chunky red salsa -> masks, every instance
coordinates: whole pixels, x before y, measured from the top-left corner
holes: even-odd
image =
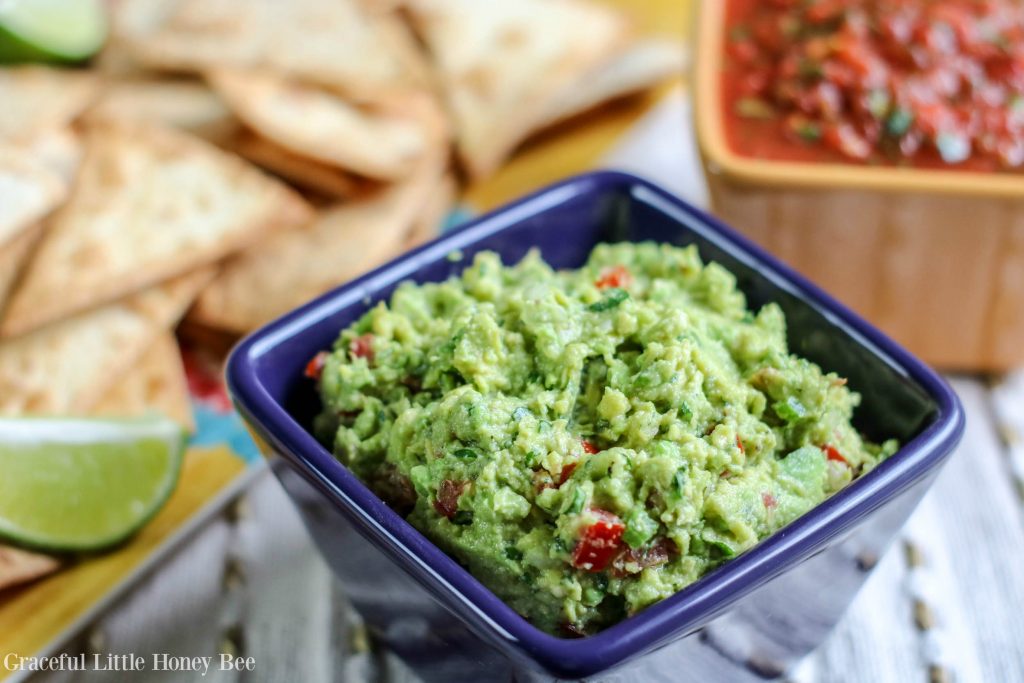
[[[726,48],[723,87],[727,139],[734,151],[748,157],[801,161],[824,160],[987,171],[1024,169],[1024,0],[728,0]]]

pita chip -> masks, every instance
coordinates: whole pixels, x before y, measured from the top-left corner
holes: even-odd
[[[245,333],[383,262],[399,246],[413,218],[405,194],[398,188],[388,188],[371,198],[345,203],[327,210],[309,225],[299,230],[277,235],[226,264],[222,274],[199,298],[189,318],[197,324],[237,333]]]
[[[455,175],[449,172],[444,175],[436,187],[431,193],[426,203],[420,211],[402,245],[402,251],[417,247],[439,236],[442,228],[456,203],[459,187]]]
[[[425,149],[427,141],[419,122],[393,105],[359,106],[324,88],[306,85],[265,72],[247,70],[215,69],[208,74],[208,80],[243,122],[261,136],[296,154],[368,177],[383,180],[394,180],[408,175]]]
[[[229,155],[194,137],[170,129],[134,124],[94,124],[87,133],[86,152],[73,193],[64,207],[51,217],[46,233],[11,300],[0,329],[1,336],[15,336],[213,262],[257,241],[274,229],[297,226],[307,220],[310,209],[295,192],[236,157]]]
[[[182,0],[152,25],[140,20],[125,36],[135,58],[150,67],[180,71],[202,72],[216,67],[261,68],[358,94],[393,92],[417,86],[423,81],[422,62],[411,37],[396,15],[372,11],[357,0]]]
[[[37,161],[57,174],[64,182],[68,188],[72,185],[77,175],[77,171],[80,165],[83,151],[80,139],[70,126],[50,129],[39,134],[34,138],[19,143],[18,148],[23,150]]]
[[[242,157],[280,177],[302,188],[334,199],[351,198],[367,192],[373,184],[366,179],[356,176],[345,170],[302,157],[251,132],[243,129],[236,134],[231,143],[233,150]]]
[[[15,586],[30,582],[54,572],[62,565],[58,558],[5,545],[0,545],[0,591]]]
[[[430,101],[420,100],[425,124],[435,142],[414,173],[405,181],[385,187],[368,197],[340,204],[323,212],[317,219],[301,229],[279,234],[255,246],[226,263],[220,275],[203,291],[189,315],[189,322],[199,326],[238,333],[247,332],[322,293],[380,264],[400,249],[407,234],[440,182],[448,163],[447,146],[443,143],[441,114]]]
[[[200,80],[184,79],[135,79],[111,82],[104,87],[96,102],[86,113],[88,120],[111,121],[158,122],[164,125],[186,131],[218,144],[230,138],[240,125],[222,99]]]
[[[459,153],[470,175],[480,178],[494,171],[544,116],[552,96],[580,78],[625,43],[629,27],[618,13],[598,4],[579,0],[517,0],[513,2],[481,2],[477,0],[409,0],[406,4],[415,27],[434,57],[443,89],[455,122]]]
[[[17,338],[0,342],[0,416],[86,414],[120,377],[124,376],[163,330],[171,329],[213,273],[205,270],[186,275],[118,302],[58,322]]]
[[[0,67],[0,101],[3,105],[0,109],[0,140],[19,142],[30,140],[46,130],[64,127],[76,118],[89,104],[97,92],[98,81],[95,75],[86,71],[37,66]]]
[[[187,431],[193,432],[195,427],[184,368],[177,342],[171,332],[163,332],[155,338],[149,348],[128,372],[114,384],[89,412],[94,416],[117,417],[134,417],[153,412],[160,413],[174,420]]]
[[[11,147],[0,146],[0,247],[19,233],[37,222],[55,208],[65,197],[65,183],[56,173],[34,159],[27,150]]]
[[[118,77],[140,77],[147,71],[134,57],[129,44],[132,37],[147,34],[155,29],[166,20],[179,4],[181,0],[108,0],[108,9],[110,16],[110,34],[101,52],[93,61],[98,70],[106,76]]]
[[[42,233],[42,226],[34,225],[20,232],[3,244],[0,244],[0,314],[2,314],[7,297],[21,273],[24,265]]]
[[[665,39],[649,39],[639,41],[595,67],[576,82],[565,88],[549,101],[544,114],[538,122],[538,127],[545,127],[589,110],[605,102],[647,89],[667,79],[684,74],[686,63],[686,52],[681,42]]]

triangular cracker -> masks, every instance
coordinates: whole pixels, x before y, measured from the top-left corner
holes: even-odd
[[[152,412],[160,413],[175,421],[189,432],[193,432],[195,427],[184,368],[176,339],[172,333],[164,332],[155,338],[146,352],[89,411],[90,415],[113,417],[136,417]]]
[[[23,150],[40,163],[58,175],[68,188],[72,185],[77,175],[77,171],[80,165],[83,151],[81,142],[78,136],[70,126],[45,130],[35,137],[18,143],[18,148]]]
[[[44,165],[35,160],[28,151],[12,147],[0,146],[0,247],[19,233],[39,221],[62,201],[66,192],[65,184],[59,176]]]
[[[629,34],[623,18],[607,8],[581,0],[517,0],[513,2],[482,2],[478,0],[411,0],[406,3],[416,27],[434,57],[456,127],[460,155],[471,176],[481,177],[493,172],[522,140],[536,128],[536,122],[542,118],[552,95],[587,72],[618,47]]]
[[[454,174],[450,172],[444,175],[436,187],[430,194],[426,204],[421,208],[415,221],[405,238],[402,247],[403,251],[417,247],[439,236],[440,232],[453,208],[457,199],[459,186]]]
[[[197,79],[134,79],[116,81],[106,85],[95,103],[85,115],[89,120],[156,122],[192,133],[212,142],[219,143],[229,139],[239,127],[239,123],[222,99],[205,83]]]
[[[96,93],[98,82],[95,75],[85,71],[37,66],[0,67],[0,140],[15,141],[30,140],[46,130],[65,126],[87,107]]]
[[[378,265],[401,248],[404,238],[440,182],[448,163],[447,149],[437,132],[441,130],[440,114],[430,102],[422,104],[434,142],[414,174],[407,180],[382,189],[370,197],[341,204],[322,213],[320,217],[302,229],[280,234],[248,250],[226,264],[221,274],[200,296],[189,315],[189,321],[197,325],[239,333],[247,332],[322,293]]]
[[[342,169],[314,161],[295,154],[257,135],[251,131],[243,129],[234,136],[230,144],[234,152],[257,165],[303,189],[335,199],[351,198],[364,193],[372,186],[372,182],[354,175]]]
[[[60,415],[85,413],[105,394],[115,380],[123,376],[163,330],[170,329],[192,301],[198,290],[208,282],[212,272],[205,269],[181,277],[123,300],[62,321],[17,338],[0,342],[0,415]]]
[[[143,75],[147,69],[133,56],[130,44],[134,37],[146,35],[157,29],[180,4],[180,0],[111,0],[109,5],[110,19],[109,36],[101,52],[93,60],[94,65],[104,76],[123,77],[135,77]]]
[[[5,545],[0,545],[0,591],[11,587],[29,582],[55,572],[62,565],[58,558]]]
[[[11,239],[0,246],[0,315],[2,315],[8,295],[22,271],[24,265],[42,233],[42,225],[35,225],[21,231]]]
[[[264,237],[271,230],[299,225],[309,218],[308,205],[291,190],[236,157],[224,153],[198,139],[170,129],[130,124],[96,124],[88,131],[86,153],[73,193],[65,206],[51,218],[46,234],[11,301],[0,329],[0,335],[13,336],[117,298],[217,260]]]
[[[141,21],[125,38],[136,58],[152,67],[183,71],[205,71],[219,66],[268,68],[279,73],[338,88],[360,95],[403,90],[421,83],[420,58],[411,37],[395,16],[366,10],[359,0],[181,0],[165,17],[157,19],[156,26],[147,26]]]
[[[608,59],[602,62],[581,78],[564,88],[549,101],[542,118],[537,121],[538,128],[545,127],[589,110],[603,103],[653,86],[664,80],[684,73],[686,61],[686,52],[681,42],[665,39],[647,39],[639,41]]]
[[[427,141],[419,123],[396,106],[358,106],[326,88],[307,85],[265,72],[235,69],[215,69],[208,74],[209,81],[243,122],[260,135],[299,155],[371,178],[393,180],[409,174],[424,151]]]

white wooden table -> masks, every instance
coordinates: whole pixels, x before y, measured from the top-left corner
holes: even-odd
[[[1024,371],[1001,378],[956,377],[951,379],[968,412],[968,430],[962,444],[831,638],[790,676],[798,682],[891,681],[1024,682]],[[67,652],[167,654],[192,657],[231,652],[255,657],[255,672],[209,672],[203,680],[221,682],[413,681],[400,662],[374,647],[347,604],[343,589],[313,548],[295,511],[274,478],[265,475],[229,510],[202,529],[68,647]],[[609,157],[609,165],[641,172],[698,203],[704,199],[691,141],[682,133],[686,105],[681,95],[666,102]],[[84,683],[137,680],[122,673],[89,672],[85,674],[40,675],[30,680],[37,683],[75,680]],[[194,672],[145,677],[163,681],[200,680]]]

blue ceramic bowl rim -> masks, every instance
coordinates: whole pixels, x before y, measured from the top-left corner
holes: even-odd
[[[391,558],[401,555],[399,564],[414,563],[431,574],[437,588],[476,615],[476,621],[493,630],[485,640],[505,642],[523,658],[560,677],[581,678],[603,671],[691,632],[744,595],[813,553],[829,540],[914,483],[943,461],[960,439],[964,429],[964,414],[958,398],[943,378],[859,316],[731,228],[648,181],[617,171],[595,171],[558,182],[478,218],[291,312],[247,336],[232,352],[225,371],[229,390],[243,416],[272,442],[276,451],[294,460],[338,503],[389,538]],[[580,639],[560,639],[534,627],[378,498],[273,399],[261,385],[256,372],[256,360],[269,349],[343,307],[331,303],[347,292],[356,291],[399,263],[411,263],[457,248],[462,238],[501,215],[519,212],[546,195],[565,194],[576,185],[596,190],[639,188],[665,208],[683,212],[724,239],[732,253],[744,254],[779,277],[825,314],[839,320],[899,372],[914,381],[934,400],[938,410],[933,422],[888,460],[788,526],[676,594],[595,635]],[[471,235],[474,241],[504,228]]]

